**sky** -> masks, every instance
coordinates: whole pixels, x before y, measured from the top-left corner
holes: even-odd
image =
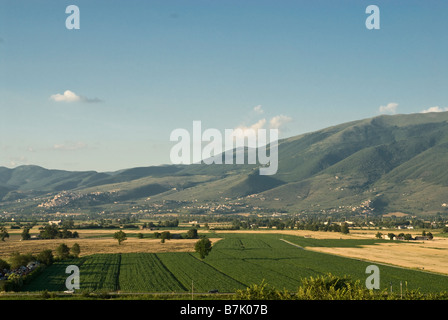
[[[274,0],[97,0],[93,1],[59,0],[0,0],[0,166],[38,165],[49,169],[112,171],[133,167],[170,164],[170,133],[177,128],[192,130],[193,121],[201,121],[203,130],[210,128],[221,130],[236,128],[278,128],[282,138],[310,132],[341,123],[386,114],[402,114],[448,110],[448,17],[448,2],[443,0],[370,1]],[[373,4],[379,8],[380,29],[366,29],[366,8]],[[67,29],[65,20],[72,14],[65,11],[70,4],[79,7],[80,29]]]

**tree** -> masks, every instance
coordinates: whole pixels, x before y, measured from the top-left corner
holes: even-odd
[[[59,231],[57,226],[55,225],[46,225],[40,233],[40,237],[43,239],[55,239],[58,235]]]
[[[9,234],[4,226],[3,225],[0,229],[0,237],[1,241],[5,241],[5,238],[9,238]]]
[[[54,257],[51,249],[48,249],[41,251],[36,257],[37,260],[42,263],[48,266],[52,264],[54,261]]]
[[[166,240],[170,240],[171,238],[171,233],[169,231],[165,231],[163,232],[162,232],[160,237],[163,242]]]
[[[197,229],[193,228],[194,229],[190,229],[187,233],[187,238],[190,239],[196,239],[198,238],[198,234]]]
[[[276,225],[277,230],[284,230],[286,225],[284,222],[278,222]]]
[[[381,232],[377,232],[376,237],[376,238],[381,239],[383,234]]]
[[[239,230],[241,226],[241,222],[237,219],[234,219],[232,222],[232,229],[237,230]]]
[[[165,240],[170,240],[171,238],[171,233],[169,231],[165,231],[160,234],[161,243],[165,243]]]
[[[404,236],[404,240],[412,240],[413,239],[411,234],[405,234]]]
[[[73,219],[68,219],[70,220],[64,220],[62,223],[62,227],[66,229],[73,229],[74,227],[74,223]]]
[[[392,240],[397,236],[393,233],[388,233],[388,236],[389,240]]]
[[[151,228],[150,229],[157,227],[156,226],[153,222],[148,222],[147,224],[147,228]]]
[[[65,244],[60,244],[56,249],[56,253],[59,258],[61,259],[65,259],[69,258],[70,254],[70,250],[68,246]]]
[[[344,223],[341,228],[341,232],[344,234],[348,234],[349,232],[348,224],[346,223]]]
[[[78,243],[74,243],[74,244],[71,249],[70,252],[76,257],[78,257],[81,251],[80,247]]]
[[[124,233],[124,232],[120,230],[121,231],[117,231],[114,235],[114,239],[118,240],[118,244],[121,245],[122,242],[128,239],[126,237],[126,233]]]
[[[138,237],[139,239],[143,239],[144,237],[145,236],[141,233],[138,233]]]
[[[212,249],[212,245],[210,240],[207,238],[205,237],[196,242],[195,246],[195,250],[198,254],[199,253],[201,259],[203,259],[209,254]]]
[[[431,232],[427,232],[426,235],[428,238],[428,239],[432,240],[433,238],[433,236]]]
[[[29,231],[30,229],[29,228],[25,228],[22,232],[21,236],[22,240],[29,240],[31,237]]]

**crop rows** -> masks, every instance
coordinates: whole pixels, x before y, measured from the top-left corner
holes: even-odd
[[[240,239],[245,249],[233,249],[226,246],[219,246],[222,241],[217,244],[207,262],[222,272],[248,285],[255,283],[258,284],[264,280],[281,288],[294,289],[298,287],[300,270],[296,266],[290,265],[286,265],[284,260],[289,258],[291,255],[285,255],[285,250],[281,251],[277,248],[273,248],[269,245],[269,241],[253,241],[250,239]],[[291,252],[288,247],[286,252]],[[261,244],[262,248],[256,247]]]
[[[66,290],[65,283],[66,279],[69,275],[65,273],[65,271],[68,265],[82,265],[84,259],[70,259],[72,260],[61,261],[57,262],[50,266],[44,269],[41,274],[30,282],[25,284],[22,291],[41,291],[45,290],[52,291],[61,291]]]
[[[120,277],[119,275],[120,291],[135,292],[181,292],[186,290],[185,288],[161,262],[156,254],[148,253],[144,253],[138,254],[136,253],[122,254]]]
[[[193,281],[194,290],[201,292],[207,292],[210,290],[216,289],[222,292],[233,292],[239,288],[244,288],[244,285],[233,279],[227,275],[216,270],[208,264],[201,261],[188,253],[162,253],[157,255],[164,264],[188,290],[191,290],[192,283]]]
[[[264,280],[271,285],[281,289],[295,290],[301,283],[302,278],[330,273],[340,276],[346,275],[363,283],[367,276],[365,272],[367,266],[375,263],[315,252],[299,248],[279,240],[283,238],[301,245],[311,241],[284,235],[236,234],[226,234],[223,239],[215,244],[209,256],[201,261],[195,254],[183,252],[169,253],[156,253],[98,254],[81,258],[58,262],[47,268],[37,277],[24,287],[25,291],[47,290],[52,291],[65,291],[66,266],[72,264],[80,266],[81,289],[92,291],[103,290],[129,292],[189,292],[193,281],[194,292],[207,292],[214,289],[224,292],[231,292],[253,284],[258,284]],[[420,288],[424,291],[443,291],[448,287],[448,277],[384,265],[380,265],[381,288],[389,288],[391,283],[397,288],[401,283],[411,289]],[[320,246],[319,239],[313,239],[313,246]],[[353,242],[343,242],[348,246],[357,245]],[[325,241],[324,246],[330,246],[331,242]],[[335,241],[335,246],[341,242]]]
[[[81,266],[80,271],[80,281],[81,289],[84,289],[88,291],[114,291],[119,289],[118,277],[120,268],[121,258],[121,254],[94,254],[96,255],[89,256]]]

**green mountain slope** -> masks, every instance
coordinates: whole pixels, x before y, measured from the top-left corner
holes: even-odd
[[[35,166],[24,166],[13,169],[0,168],[0,206],[11,205],[15,199],[42,196],[63,191],[71,191],[80,193],[99,192],[115,192],[113,197],[104,197],[104,202],[118,201],[131,204],[140,199],[153,202],[168,200],[204,203],[220,203],[234,199],[243,199],[249,205],[272,209],[281,209],[290,212],[367,212],[380,214],[392,211],[401,211],[413,214],[430,214],[448,211],[442,204],[448,202],[448,172],[446,165],[448,158],[448,112],[436,113],[384,116],[350,122],[282,140],[278,144],[278,173],[271,176],[259,176],[258,165],[213,165],[197,164],[186,166],[163,166],[134,168],[108,173],[50,170]]]

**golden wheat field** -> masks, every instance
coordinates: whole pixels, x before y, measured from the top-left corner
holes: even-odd
[[[10,237],[0,244],[0,258],[7,259],[13,252],[37,254],[45,249],[55,250],[59,245],[63,243],[70,247],[75,243],[79,243],[81,250],[80,256],[90,255],[97,253],[133,253],[144,252],[148,253],[167,252],[193,252],[196,239],[175,239],[167,240],[163,243],[158,239],[151,238],[143,239],[139,239],[136,237],[129,237],[119,245],[117,240],[112,236],[115,231],[107,230],[78,230],[79,238],[75,239],[30,240],[25,241],[21,241],[19,234],[12,234]],[[126,234],[140,233],[147,234],[152,233],[155,231],[126,230]],[[213,244],[220,240],[220,238],[210,238]],[[174,229],[170,231],[174,234]]]

